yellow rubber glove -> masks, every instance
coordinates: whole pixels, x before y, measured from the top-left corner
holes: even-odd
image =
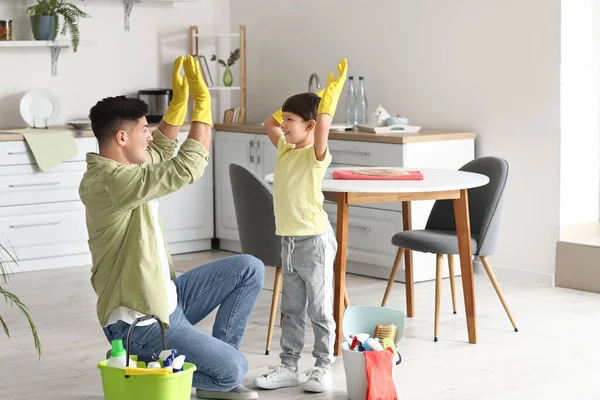
[[[184,62],[184,57],[180,56],[174,61],[174,65],[172,79],[173,96],[168,108],[163,116],[163,120],[169,124],[175,126],[180,126],[184,124],[187,108],[189,89],[187,79],[179,73]]]
[[[283,120],[283,117],[282,110],[280,109],[271,115],[279,124],[281,124]],[[315,93],[317,96],[322,97],[323,93],[324,93],[325,89],[321,89]]]
[[[329,75],[325,89],[320,101],[317,114],[329,114],[333,119],[346,78],[347,72],[347,60],[344,58],[338,66],[338,77],[334,79],[334,73],[329,74]]]
[[[190,91],[195,103],[193,108],[191,122],[195,121],[204,123],[208,125],[213,126],[211,106],[211,96],[208,88],[202,77],[197,59],[192,56],[188,55],[185,60],[183,66],[187,80],[189,84]]]

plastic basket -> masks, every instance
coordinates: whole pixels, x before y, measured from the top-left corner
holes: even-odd
[[[342,323],[342,330],[347,342],[341,344],[343,362],[346,377],[347,395],[349,400],[363,400],[366,398],[367,382],[365,368],[365,357],[363,353],[351,350],[349,345],[352,341],[349,335],[359,333],[368,333],[372,335],[376,325],[386,325],[393,324],[398,327],[398,331],[395,342],[397,348],[404,332],[404,322],[405,316],[404,311],[396,309],[374,306],[351,306],[346,309]],[[396,368],[392,363],[392,377],[396,382]],[[402,361],[400,357],[396,365]]]
[[[128,376],[123,369],[106,366],[107,360],[99,361],[98,368],[100,369],[105,400],[130,400],[134,399],[155,400],[189,400],[191,394],[193,373],[196,369],[196,365],[185,362],[183,371],[167,375],[144,375]],[[126,351],[127,353],[126,359],[129,363],[130,351],[130,345],[131,335],[134,328],[138,323],[150,319],[156,319],[161,329],[162,346],[165,351],[166,347],[164,328],[161,320],[156,315],[148,315],[135,320],[128,331]],[[139,366],[144,366],[144,363],[139,363]]]

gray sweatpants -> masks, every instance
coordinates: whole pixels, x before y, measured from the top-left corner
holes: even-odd
[[[313,355],[316,359],[315,366],[330,369],[330,363],[334,361],[333,353],[335,336],[335,322],[333,316],[333,266],[337,249],[337,242],[333,231],[330,227],[326,232],[315,236],[282,237],[282,260],[283,276],[282,313],[284,314],[280,344],[283,351],[280,355],[282,363],[287,367],[296,369],[304,344],[307,314],[311,321],[315,337]]]

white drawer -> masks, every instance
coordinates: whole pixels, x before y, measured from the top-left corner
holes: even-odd
[[[391,211],[387,211],[351,206],[349,210],[348,233],[348,251],[347,260],[352,261],[389,268],[393,265],[397,250],[397,248],[391,244],[391,238],[398,232],[402,231],[402,213]],[[324,207],[335,232],[337,219],[337,207],[326,203]]]
[[[78,188],[86,168],[86,162],[70,162],[60,164],[50,171],[42,173],[36,165],[8,166],[0,167],[0,207],[6,206],[36,204],[79,200]]]
[[[23,139],[23,141],[0,142],[0,166],[36,164],[35,160],[27,143]],[[78,155],[66,161],[84,161],[86,153],[91,152],[97,152],[97,142],[95,138],[76,138],[75,140],[78,150]]]
[[[378,143],[346,141],[342,140],[329,140],[328,144],[332,158],[332,163],[362,166],[403,167],[404,154],[403,145],[399,144]]]
[[[0,230],[13,248],[19,260],[23,260],[79,254],[84,254],[89,251],[87,243],[88,237],[85,219],[85,209],[80,201],[66,203],[44,204],[33,206],[5,207],[0,208]]]

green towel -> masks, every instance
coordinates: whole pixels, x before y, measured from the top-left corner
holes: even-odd
[[[13,133],[22,134],[31,150],[39,168],[44,172],[53,167],[77,155],[78,152],[72,131],[64,129],[41,129],[28,128],[24,129],[2,130],[2,133]]]

